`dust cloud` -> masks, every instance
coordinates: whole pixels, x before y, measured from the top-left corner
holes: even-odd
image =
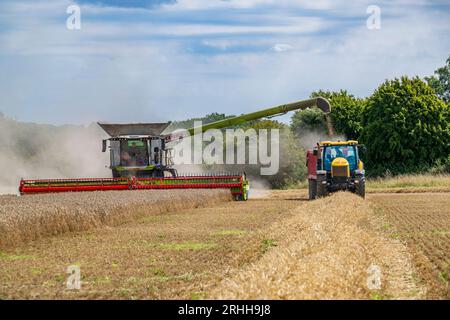
[[[0,114],[0,194],[17,194],[20,179],[65,178],[102,177],[111,177],[111,171],[105,167],[109,162],[109,153],[101,153],[101,140],[106,137],[102,130],[95,123],[88,126],[57,126],[28,123],[22,123],[5,117]]]
[[[228,174],[240,174],[247,173],[247,177],[250,183],[249,196],[250,199],[256,199],[263,198],[267,197],[272,189],[270,182],[262,178],[256,173],[259,167],[254,165],[253,166],[249,165],[175,165],[174,168],[177,169],[178,173],[180,176],[200,174],[201,175]]]
[[[347,140],[346,136],[344,135],[333,135],[331,136],[321,131],[306,131],[299,135],[298,140],[297,140],[300,146],[306,150],[311,149],[315,146],[316,146],[318,142],[325,141],[336,141],[340,140],[343,141]]]
[[[328,134],[328,136],[332,137],[333,135],[334,137],[334,130],[331,117],[328,115],[330,114],[326,114],[325,117],[326,123]]]
[[[253,179],[250,181],[249,198],[252,199],[257,199],[264,198],[268,197],[272,189],[272,188],[269,182],[265,180],[259,179]]]

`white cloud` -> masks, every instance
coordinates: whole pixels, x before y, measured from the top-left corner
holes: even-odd
[[[277,52],[281,52],[286,51],[293,49],[293,46],[292,46],[288,44],[278,43],[280,44],[275,44],[272,49]]]
[[[166,10],[200,10],[223,9],[247,9],[270,6],[299,8],[312,9],[320,9],[324,10],[338,7],[348,2],[347,1],[341,0],[266,0],[178,0],[174,3],[169,3],[162,6]]]
[[[183,119],[215,111],[236,114],[308,97],[311,91],[319,89],[346,89],[360,96],[369,94],[384,79],[402,75],[427,75],[444,63],[450,51],[450,38],[449,13],[444,11],[431,11],[407,5],[403,1],[399,5],[382,1],[382,30],[372,31],[366,29],[364,3],[356,8],[341,1],[304,2],[284,1],[279,5],[270,1],[252,1],[254,7],[275,6],[278,10],[237,10],[231,9],[234,19],[229,19],[230,12],[222,8],[213,9],[200,16],[181,12],[167,13],[167,8],[162,9],[168,20],[152,20],[159,10],[126,11],[126,9],[87,7],[97,10],[93,16],[85,13],[81,32],[69,31],[65,28],[64,6],[41,5],[38,13],[34,13],[32,1],[27,7],[20,2],[13,2],[10,7],[1,7],[0,23],[8,27],[0,30],[0,66],[3,75],[0,79],[0,111],[23,120],[46,122],[133,121],[157,121]],[[290,10],[284,10],[289,6],[318,6],[331,10],[306,18],[297,16]],[[196,44],[218,48],[218,54],[208,55],[195,50]],[[346,19],[346,15],[361,12],[361,19]],[[247,46],[258,50],[244,51],[226,49]],[[197,1],[199,11],[206,2]]]
[[[215,0],[178,0],[174,3],[171,3],[162,5],[163,10],[204,10],[209,9],[244,8],[251,8],[262,5],[272,4],[275,2],[272,0]]]

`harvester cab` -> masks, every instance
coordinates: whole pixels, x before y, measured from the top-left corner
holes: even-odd
[[[312,150],[307,150],[307,159],[309,190],[309,198],[314,199],[328,195],[331,192],[342,190],[348,190],[357,194],[364,198],[365,196],[365,173],[364,166],[359,156],[359,150],[361,146],[357,141],[351,140],[349,141],[325,141],[318,143],[316,147]]]
[[[170,123],[152,123],[130,124],[114,124],[98,123],[111,138],[103,140],[103,152],[110,151],[110,167],[114,178],[130,177],[147,178],[176,177],[178,172],[172,167],[173,163],[171,153],[171,149],[166,147],[166,142],[162,132],[168,127]]]

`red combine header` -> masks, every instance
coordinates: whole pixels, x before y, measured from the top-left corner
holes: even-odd
[[[100,191],[123,190],[169,189],[230,189],[235,200],[247,200],[248,190],[249,185],[245,175],[234,175],[229,174],[225,175],[212,175],[204,176],[200,175],[156,178],[120,178],[80,179],[56,179],[34,180],[21,180],[19,190],[22,195],[29,194],[69,192]]]

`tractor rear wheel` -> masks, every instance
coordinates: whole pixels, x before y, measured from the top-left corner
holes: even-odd
[[[360,181],[355,187],[355,193],[362,197],[363,198],[365,198],[365,180],[360,180]]]
[[[313,179],[310,179],[308,180],[309,184],[309,200],[313,200],[316,199],[317,195],[317,181]]]

